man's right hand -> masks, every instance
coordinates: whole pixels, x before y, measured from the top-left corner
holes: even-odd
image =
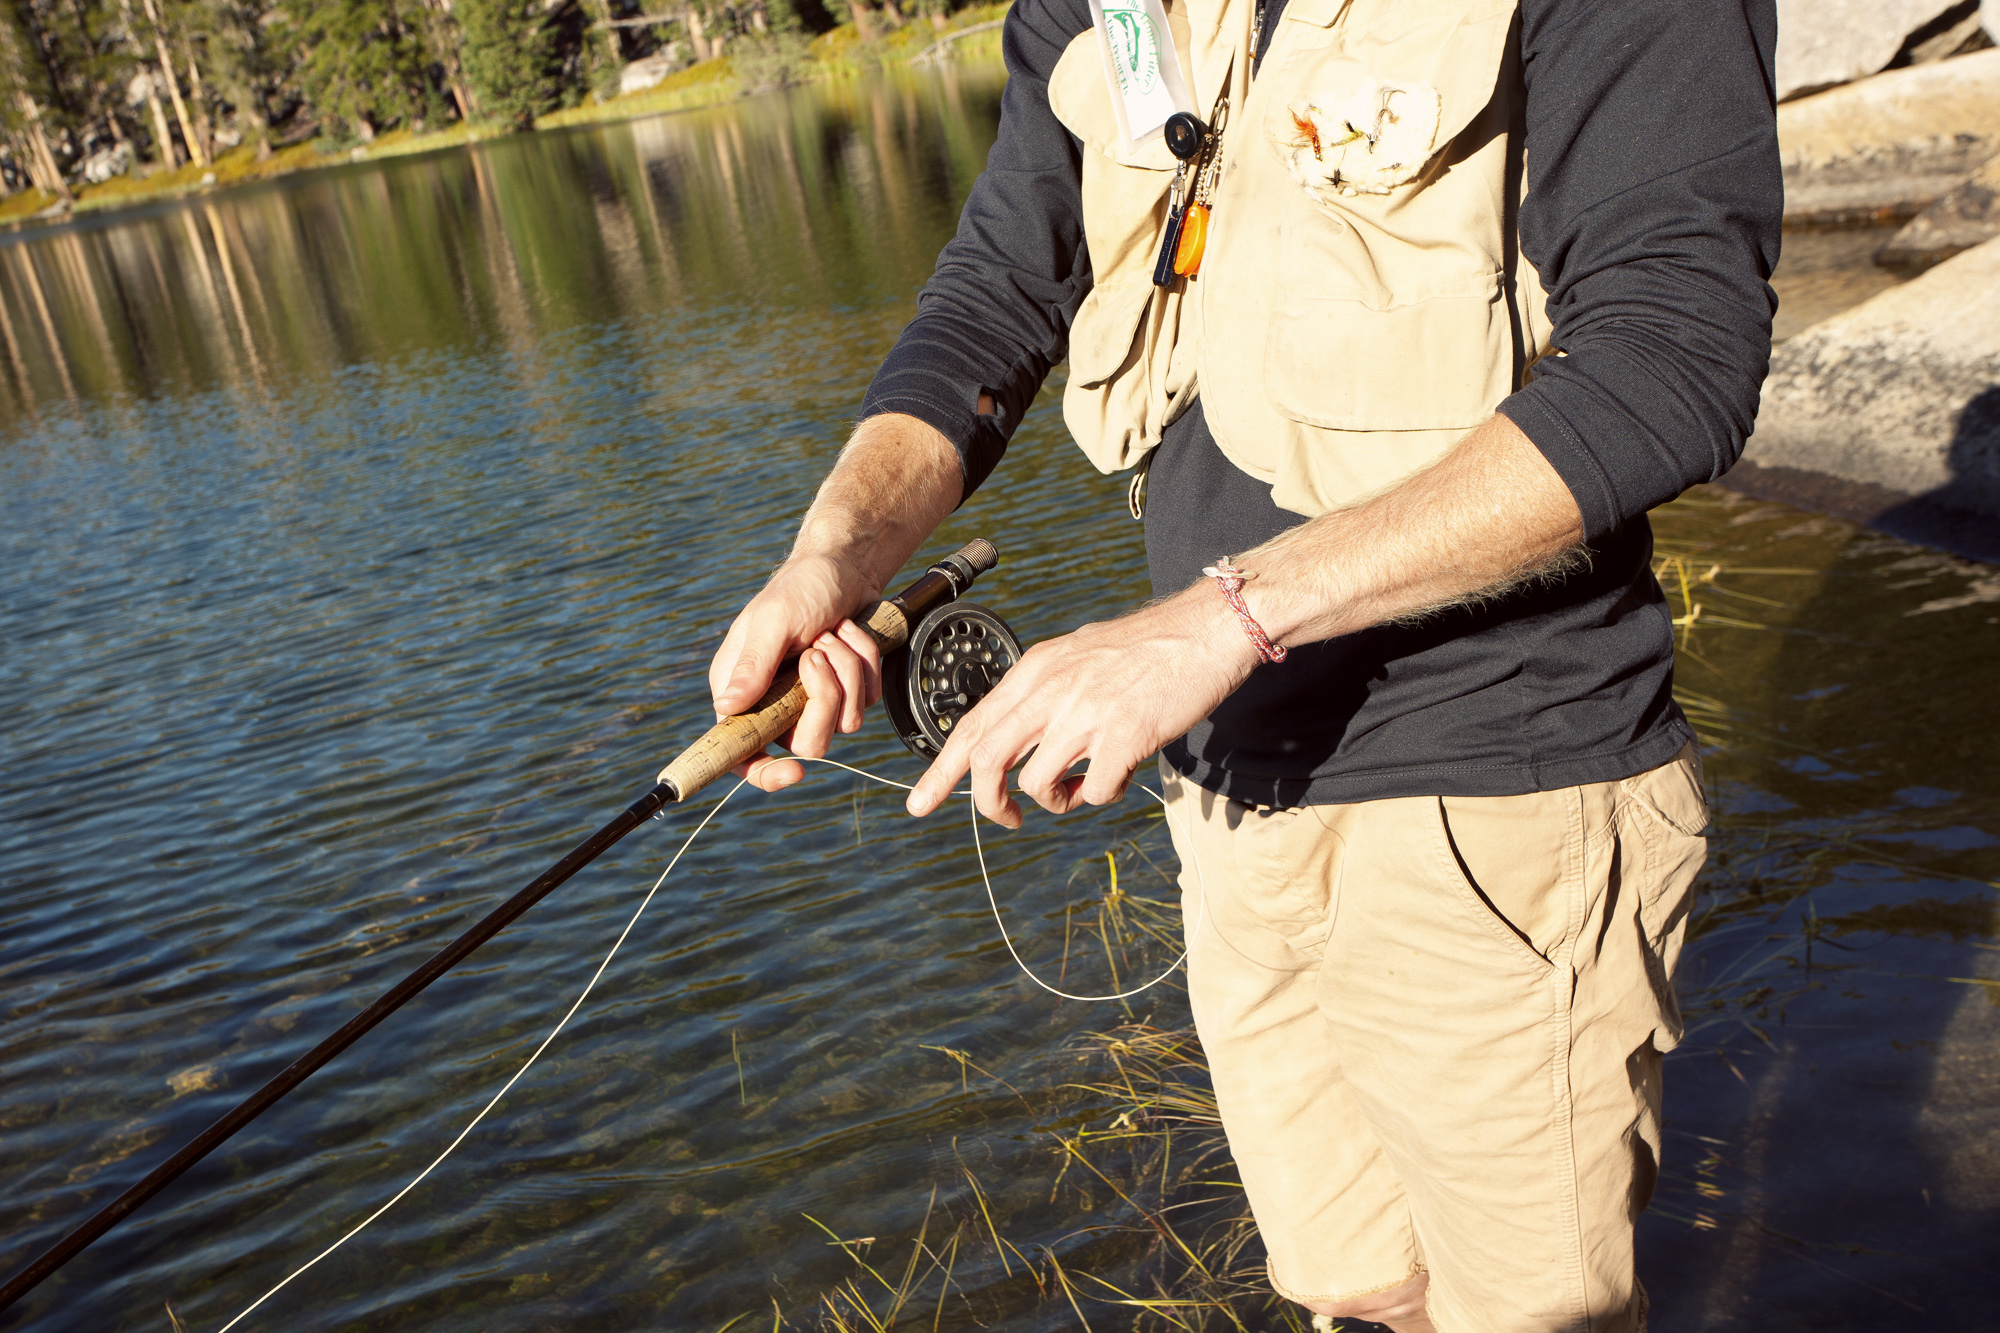
[[[710,666],[709,681],[718,718],[747,711],[762,697],[782,663],[795,654],[808,701],[798,723],[779,743],[798,755],[824,757],[835,729],[848,734],[861,728],[864,710],[881,698],[880,651],[871,634],[847,615],[878,593],[855,571],[830,556],[795,556],[787,561],[735,619]],[[764,791],[775,791],[801,780],[804,767],[796,760],[764,754],[735,769]]]
[[[785,660],[796,654],[808,701],[798,723],[779,743],[800,756],[824,757],[835,730],[851,733],[861,726],[865,709],[881,698],[880,653],[872,635],[850,616],[882,593],[888,581],[963,498],[964,476],[957,452],[941,433],[915,417],[886,413],[861,422],[805,517],[793,553],[736,618],[711,664],[708,680],[718,718],[747,711],[762,697]],[[797,760],[765,753],[734,770],[765,791],[775,791],[801,780],[805,770]]]

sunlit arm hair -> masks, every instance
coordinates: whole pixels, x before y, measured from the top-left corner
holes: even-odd
[[[1491,600],[1527,584],[1560,576],[1588,564],[1581,511],[1560,477],[1532,442],[1505,416],[1495,415],[1474,430],[1437,463],[1366,502],[1319,516],[1240,556],[1236,563],[1256,574],[1244,591],[1252,611],[1269,635],[1286,646],[1320,641],[1385,623],[1413,621],[1454,606]]]

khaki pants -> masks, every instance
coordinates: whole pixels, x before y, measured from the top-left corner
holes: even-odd
[[[1189,927],[1188,990],[1231,1147],[1269,1254],[1272,1286],[1294,1301],[1329,1301],[1392,1288],[1428,1270],[1430,1315],[1442,1333],[1622,1333],[1645,1328],[1645,1298],[1633,1275],[1632,1229],[1656,1182],[1660,1142],[1660,1060],[1682,1033],[1670,980],[1705,845],[1706,809],[1693,747],[1666,765],[1625,781],[1505,798],[1404,798],[1276,811],[1229,802],[1163,769]]]

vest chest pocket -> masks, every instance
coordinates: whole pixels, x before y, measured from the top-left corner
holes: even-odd
[[[1518,80],[1512,43],[1515,0],[1290,0],[1284,22],[1285,60],[1267,73],[1257,130],[1268,151],[1250,169],[1278,210],[1266,274],[1274,295],[1269,326],[1260,340],[1265,395],[1280,414],[1305,426],[1356,433],[1465,430],[1481,422],[1513,387],[1516,358],[1511,314],[1504,294],[1504,132]],[[1381,138],[1343,148],[1312,133],[1368,90],[1393,88],[1405,100],[1386,102],[1424,142],[1389,151],[1396,117],[1386,114],[1360,128]],[[1337,155],[1364,157],[1350,185],[1334,177]],[[1392,161],[1373,163],[1379,147]]]
[[[1265,350],[1265,384],[1271,403],[1285,416],[1306,425],[1355,432],[1469,429],[1484,420],[1513,387],[1512,329],[1499,271],[1436,279],[1421,288],[1395,293],[1353,286],[1345,290],[1304,282],[1292,283],[1277,303]],[[1299,242],[1292,227],[1281,237],[1280,272],[1324,258],[1316,248]]]
[[[1096,282],[1072,321],[1069,358],[1071,386],[1092,388],[1113,378],[1134,354],[1135,338],[1154,290],[1150,280],[1175,162],[1159,135],[1132,153],[1123,152],[1092,29],[1072,40],[1050,80],[1050,106],[1062,123],[1083,142],[1081,185],[1086,245]]]

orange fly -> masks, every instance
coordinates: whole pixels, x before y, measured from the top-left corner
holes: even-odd
[[[1296,128],[1311,146],[1315,160],[1323,160],[1321,143],[1317,126],[1310,118],[1301,116],[1293,111],[1292,118]]]

